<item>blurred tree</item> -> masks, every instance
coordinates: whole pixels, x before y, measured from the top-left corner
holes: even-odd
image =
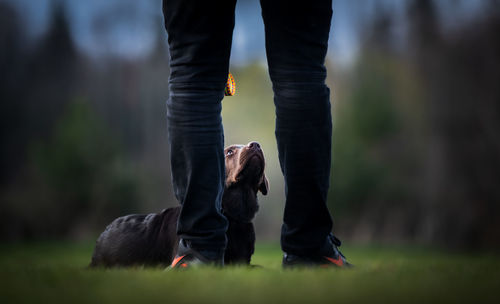
[[[500,23],[498,8],[485,13],[484,18],[473,20],[444,35],[434,26],[436,18],[430,1],[414,1],[413,10],[409,11],[413,38],[417,52],[414,58],[417,69],[426,88],[427,99],[426,105],[429,121],[428,135],[429,139],[429,150],[426,175],[431,182],[425,189],[428,199],[427,208],[422,223],[426,223],[426,229],[430,240],[448,247],[498,247],[496,240],[500,234],[499,218],[500,185],[500,139],[497,135],[500,131],[500,91],[498,90],[500,81],[500,41],[498,34]]]
[[[137,208],[138,198],[137,182],[131,170],[127,168],[127,164],[120,157],[118,143],[107,133],[104,125],[85,101],[75,101],[70,103],[57,123],[52,138],[47,141],[40,141],[30,149],[31,153],[30,167],[32,171],[25,186],[32,192],[18,195],[9,202],[8,211],[16,221],[23,223],[20,231],[10,231],[6,233],[12,237],[57,237],[88,233],[89,227],[102,226],[122,212],[131,212]]]
[[[69,24],[64,6],[62,1],[55,1],[50,25],[47,33],[34,49],[31,57],[28,62],[27,71],[27,79],[24,85],[24,99],[27,117],[24,123],[30,134],[31,138],[49,138],[55,122],[61,114],[65,107],[74,94],[77,83],[76,71],[79,57],[69,30]]]
[[[164,117],[157,107],[147,109],[152,97],[161,110],[166,97],[165,89],[152,96],[149,91],[158,92],[154,86],[143,86],[151,83],[151,67],[161,68],[165,66],[152,61],[149,65],[113,57],[107,66],[81,55],[74,46],[64,8],[60,2],[56,2],[48,31],[32,49],[22,43],[23,32],[16,26],[17,16],[6,6],[0,6],[0,13],[10,17],[1,20],[8,26],[2,28],[2,37],[10,48],[0,50],[2,67],[6,67],[5,73],[16,78],[1,83],[2,115],[7,119],[2,121],[2,145],[8,144],[8,149],[2,149],[4,163],[0,193],[0,237],[8,239],[69,236],[102,229],[109,220],[125,213],[149,210],[158,212],[158,204],[146,208],[142,205],[142,198],[147,197],[165,207],[165,191],[152,197],[142,185],[152,179],[146,170],[139,174],[137,169],[145,156],[144,135],[155,134],[157,143],[163,143],[163,149],[153,145],[147,147],[147,151],[165,152],[166,133],[157,121],[163,121]],[[154,121],[155,133],[148,133],[141,124],[142,114],[140,108],[155,113],[154,119],[148,116],[148,124]],[[158,181],[169,181],[169,171],[165,169]],[[139,71],[144,71],[144,84],[138,81]],[[131,90],[144,95],[130,95]],[[120,68],[125,65],[129,67],[125,72]],[[142,98],[146,100],[146,104],[137,102]],[[165,167],[157,164],[158,170]],[[132,80],[124,84],[123,79]],[[163,80],[157,78],[156,83]]]
[[[373,26],[363,43],[364,47],[355,67],[350,90],[351,94],[335,108],[335,126],[333,140],[333,160],[332,181],[329,198],[329,204],[337,218],[348,223],[353,217],[361,221],[353,225],[371,227],[363,230],[364,237],[376,237],[385,228],[385,224],[391,210],[399,210],[394,205],[395,201],[400,200],[402,182],[394,178],[402,161],[394,157],[394,146],[388,143],[398,141],[401,114],[396,109],[396,93],[392,88],[401,80],[396,67],[401,63],[392,50],[393,40],[390,32],[392,21],[390,15],[379,9],[380,13],[373,22]],[[351,226],[351,235],[356,230]]]
[[[24,49],[25,38],[19,22],[19,17],[11,7],[4,3],[0,3],[0,46],[0,80],[0,141],[5,148],[0,149],[0,184],[4,184],[18,170],[25,147],[20,139],[22,135],[22,125],[20,122],[24,109],[22,104],[18,99],[18,94],[22,89],[24,60],[26,56]]]
[[[391,15],[380,9],[364,40],[349,88],[350,92],[336,108],[336,126],[334,136],[333,167],[330,205],[340,221],[340,232],[369,240],[414,240],[450,248],[498,248],[497,240],[500,235],[500,174],[500,90],[500,40],[498,36],[500,21],[498,10],[493,8],[481,18],[470,20],[453,29],[442,28],[433,0],[411,0],[408,7],[408,42],[401,52],[391,40]]]
[[[56,125],[54,135],[49,141],[38,144],[33,150],[33,159],[35,168],[40,177],[40,181],[44,183],[53,194],[52,200],[58,205],[51,208],[50,213],[56,213],[55,218],[62,219],[53,223],[56,229],[54,233],[58,231],[68,231],[78,218],[86,214],[92,199],[92,188],[96,182],[101,182],[102,177],[108,174],[111,162],[116,153],[116,149],[111,138],[105,134],[104,127],[95,119],[95,115],[90,110],[87,104],[79,101],[69,105],[67,110]]]

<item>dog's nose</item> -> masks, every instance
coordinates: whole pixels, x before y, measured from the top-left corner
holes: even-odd
[[[260,149],[260,144],[256,142],[250,142],[248,145],[248,146],[250,149],[254,149],[256,150]]]

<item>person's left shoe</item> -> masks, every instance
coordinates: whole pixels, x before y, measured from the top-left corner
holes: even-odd
[[[223,265],[224,257],[219,254],[211,252],[198,250],[193,249],[185,240],[181,239],[179,243],[177,254],[172,263],[169,269],[184,269],[201,266],[211,266],[222,267]]]
[[[354,266],[348,262],[345,257],[338,248],[341,244],[340,240],[336,238],[332,233],[329,236],[332,248],[328,253],[317,255],[318,254],[301,256],[288,253],[284,253],[282,264],[284,268],[309,267],[315,267],[328,268],[332,267],[337,268],[348,268]]]

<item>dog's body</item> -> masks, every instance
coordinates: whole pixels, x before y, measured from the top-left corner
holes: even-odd
[[[180,207],[166,209],[157,214],[142,215],[138,214],[129,215],[118,218],[111,223],[100,236],[97,241],[90,266],[103,266],[107,267],[116,266],[147,265],[151,266],[154,265],[169,264],[174,257],[179,242],[176,232],[177,221],[180,211]]]
[[[169,265],[172,261],[176,254],[179,240],[176,230],[181,207],[167,208],[158,214],[141,215],[137,214],[124,216],[114,220],[98,238],[90,266],[105,266],[103,267],[142,265]],[[228,241],[226,248],[224,262],[228,264],[249,264],[254,251],[255,235],[252,219],[258,210],[257,191],[261,191],[266,196],[268,189],[268,183],[264,173],[265,162],[263,154],[258,143],[252,142],[245,146],[235,145],[225,148],[226,180],[222,203],[222,210],[229,222],[228,229],[226,233]]]

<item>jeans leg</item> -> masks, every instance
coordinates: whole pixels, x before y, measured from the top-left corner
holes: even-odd
[[[326,73],[324,62],[327,50],[332,11],[331,0],[292,1],[274,0],[261,0],[262,12],[265,25],[267,58],[274,92],[274,100],[276,108],[276,134],[280,164],[285,180],[286,203],[282,228],[281,243],[283,251],[298,255],[306,255],[326,253],[331,247],[328,236],[332,228],[332,220],[326,204],[330,173],[332,124],[329,98],[330,92],[325,83]]]
[[[169,98],[167,102],[167,118],[173,186],[176,197],[182,206],[176,233],[193,248],[221,252],[225,248],[226,238],[227,220],[221,213],[221,201],[225,177],[223,148],[224,143],[221,113],[221,102],[228,73],[230,52],[234,25],[234,14],[235,0],[216,0],[212,1],[194,0],[163,0],[163,9],[169,45],[170,57]]]

